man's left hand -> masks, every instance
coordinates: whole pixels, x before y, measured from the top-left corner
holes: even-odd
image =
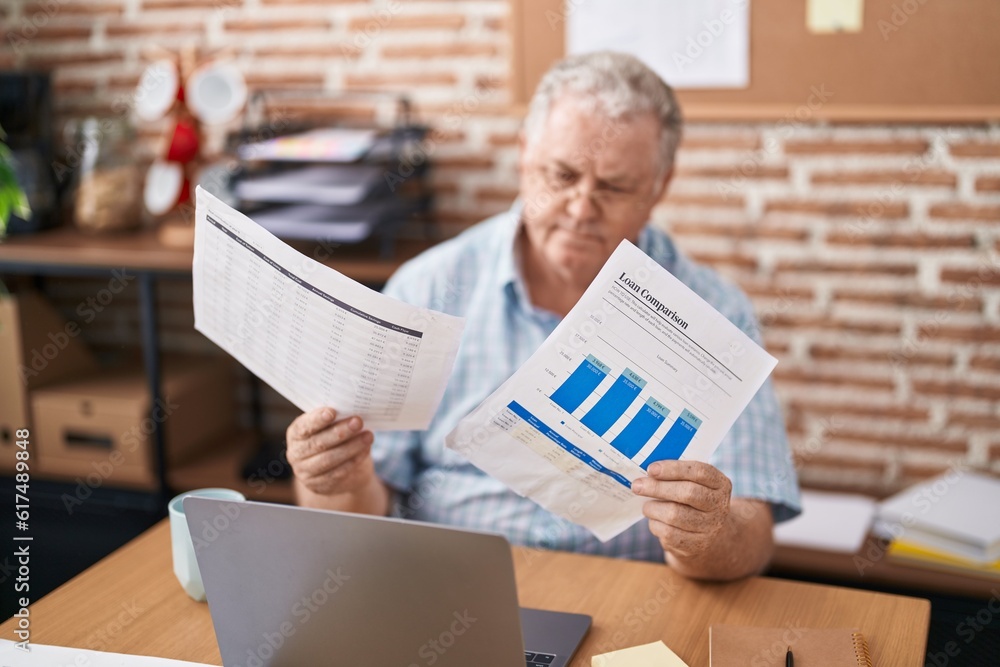
[[[659,540],[665,551],[685,558],[698,555],[711,549],[714,538],[725,526],[730,510],[732,483],[721,471],[706,462],[663,460],[651,464],[647,470],[648,476],[632,482],[633,493],[653,499],[644,504],[643,513],[649,520],[649,529]]]

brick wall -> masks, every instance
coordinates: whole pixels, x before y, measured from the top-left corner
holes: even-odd
[[[1000,126],[837,125],[787,123],[689,124],[680,152],[676,178],[656,217],[691,255],[718,268],[752,295],[769,350],[781,360],[775,375],[804,482],[816,486],[864,489],[884,493],[958,463],[1000,471]],[[334,93],[346,90],[410,91],[420,117],[436,127],[427,147],[434,160],[439,222],[448,234],[508,206],[516,190],[516,137],[519,121],[508,106],[507,6],[504,0],[55,0],[26,2],[6,0],[0,7],[5,39],[0,51],[0,66],[53,68],[60,121],[88,113],[121,114],[142,69],[141,48],[152,41],[171,48],[187,41],[234,51],[252,87]],[[190,328],[190,297],[181,283],[164,288],[164,341],[167,348],[206,349]],[[334,122],[346,118],[387,119],[389,111],[377,104],[314,100],[285,106],[285,113]],[[95,344],[113,347],[135,343],[135,323],[130,310],[98,320],[84,332]],[[95,284],[76,281],[49,284],[68,312]],[[279,433],[295,411],[279,397],[268,395],[267,425]],[[163,128],[145,127],[146,148]]]

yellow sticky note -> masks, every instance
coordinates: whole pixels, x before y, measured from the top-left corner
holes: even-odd
[[[675,654],[662,641],[658,641],[653,643],[615,651],[592,657],[591,667],[688,667],[688,665]]]
[[[814,33],[855,32],[860,32],[862,28],[864,4],[864,0],[807,0],[807,28]]]

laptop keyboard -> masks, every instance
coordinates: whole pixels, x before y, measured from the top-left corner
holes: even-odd
[[[557,656],[555,654],[541,653],[537,653],[525,651],[526,667],[549,667]]]

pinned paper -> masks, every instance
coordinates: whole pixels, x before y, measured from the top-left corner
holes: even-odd
[[[807,0],[807,28],[814,33],[861,32],[862,28],[864,4],[864,0]]]
[[[592,657],[591,667],[687,667],[689,666],[662,642],[658,641],[653,643],[615,651]]]

